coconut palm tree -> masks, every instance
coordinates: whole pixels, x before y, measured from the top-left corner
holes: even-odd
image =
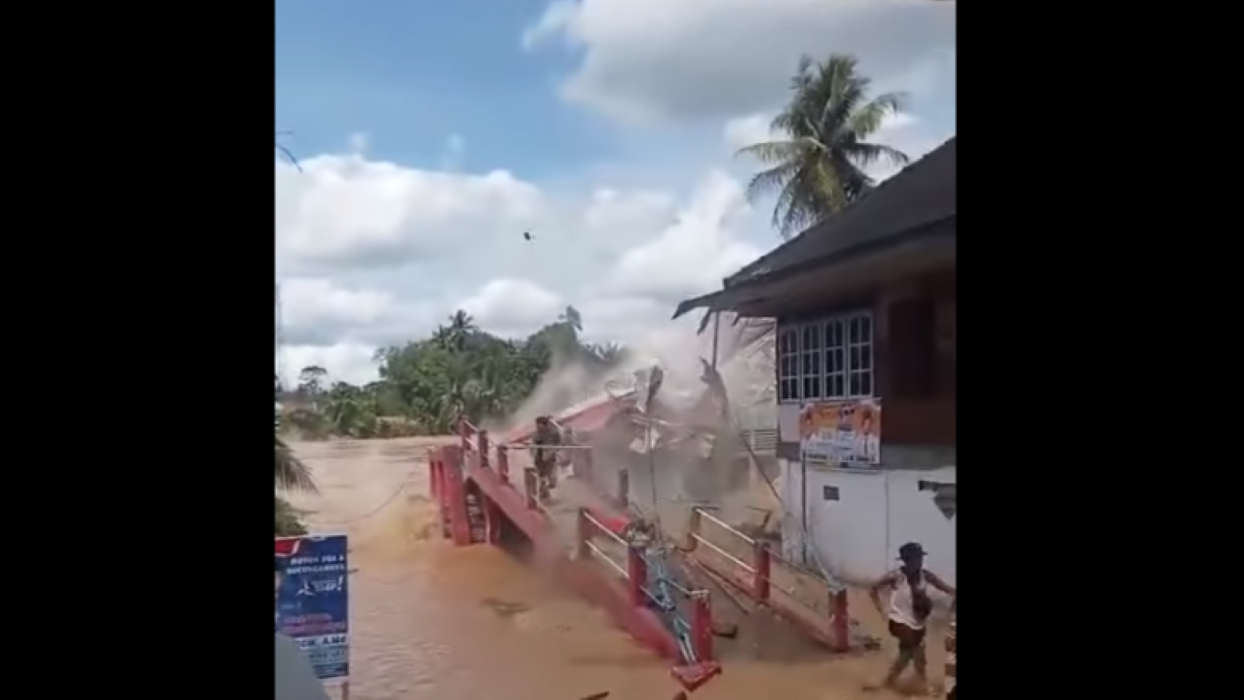
[[[453,350],[462,350],[468,337],[478,329],[472,316],[463,310],[457,310],[448,317],[449,325],[439,327],[434,336],[443,347]]]
[[[558,319],[561,322],[568,324],[577,332],[582,332],[582,321],[580,312],[573,306],[568,305]]]
[[[766,168],[754,176],[748,186],[748,197],[754,200],[765,195],[777,193],[772,222],[785,239],[835,213],[869,192],[875,184],[864,168],[882,162],[904,166],[909,156],[887,145],[867,141],[880,129],[885,119],[902,111],[904,97],[894,92],[869,98],[870,79],[857,71],[857,58],[836,53],[820,63],[805,55],[800,60],[790,86],[793,92],[789,103],[771,122],[771,131],[781,136],[775,140],[746,146],[737,153],[758,159]]]

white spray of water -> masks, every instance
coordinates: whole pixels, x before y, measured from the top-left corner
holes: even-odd
[[[702,361],[711,359],[713,340],[712,327],[705,334],[697,334],[694,324],[671,324],[664,328],[647,331],[622,341],[628,352],[622,364],[604,377],[580,363],[557,362],[541,379],[533,393],[520,408],[499,425],[488,426],[494,430],[531,424],[538,415],[559,413],[576,404],[590,404],[605,398],[607,381],[626,377],[635,371],[660,365],[665,373],[660,395],[666,406],[689,411],[707,388],[701,380]],[[718,352],[723,361],[718,366],[734,407],[772,399],[774,376],[771,341],[744,343],[750,347],[738,347],[741,335],[730,319],[723,314]],[[770,519],[775,525],[781,518],[781,505],[762,477],[754,471],[745,484],[719,488],[712,499],[727,520],[738,523],[758,523],[767,511],[772,513]],[[680,483],[662,481],[663,497],[688,497]]]

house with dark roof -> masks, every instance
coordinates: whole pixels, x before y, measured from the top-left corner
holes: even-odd
[[[952,138],[838,214],[806,230],[728,278],[719,291],[682,302],[674,317],[698,308],[777,319],[777,374],[779,456],[783,465],[783,500],[790,511],[799,502],[804,518],[812,519],[813,503],[834,503],[819,516],[821,525],[833,529],[847,526],[837,519],[857,513],[849,528],[859,531],[863,512],[886,513],[907,497],[912,501],[902,522],[879,523],[875,531],[888,533],[894,547],[907,539],[924,542],[933,552],[946,545],[953,571],[953,493],[955,457],[956,139]],[[875,575],[887,569],[895,554],[873,545],[842,543],[838,550],[868,551],[864,561],[855,562],[859,575]],[[934,530],[950,534],[949,544],[927,542]]]

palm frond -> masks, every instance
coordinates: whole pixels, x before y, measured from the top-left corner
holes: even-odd
[[[888,93],[876,97],[850,114],[846,124],[850,132],[858,139],[865,139],[876,133],[882,126],[886,118],[904,111],[907,100],[905,93]]]
[[[860,143],[854,145],[851,149],[851,159],[861,166],[866,167],[883,162],[896,167],[906,166],[910,159],[906,154],[892,147],[882,144]]]
[[[301,166],[296,157],[285,147],[278,143],[275,146],[276,150],[282,154],[299,172],[303,172]]]
[[[319,492],[313,481],[311,469],[293,455],[292,451],[279,436],[275,436],[275,457],[274,468],[275,486],[280,489],[289,491],[294,490],[315,493]]]
[[[753,144],[740,149],[735,153],[736,157],[751,157],[765,164],[781,164],[800,156],[807,145],[800,140],[793,140],[772,141]]]
[[[284,146],[278,141],[275,142],[275,149],[288,160],[298,171],[302,171],[301,165],[295,156]],[[293,132],[283,131],[277,131],[275,134],[277,139],[284,135],[288,135]]]

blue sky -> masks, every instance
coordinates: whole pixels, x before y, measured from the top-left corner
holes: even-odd
[[[590,159],[607,159],[615,153],[605,125],[580,111],[560,109],[553,98],[557,78],[574,67],[570,56],[557,54],[534,55],[521,49],[522,28],[541,13],[542,3],[525,0],[461,3],[347,3],[331,0],[276,0],[276,121],[297,132],[290,143],[311,154],[341,148],[349,134],[364,131],[377,151],[403,163],[437,166],[452,134],[470,137],[472,147],[462,166],[475,169],[510,168],[536,177]]]
[[[276,164],[277,275],[287,291],[288,365],[316,362],[347,379],[367,378],[373,348],[414,338],[460,307],[497,332],[523,334],[570,303],[582,310],[590,336],[635,343],[640,336],[669,332],[668,315],[678,298],[711,289],[728,273],[778,243],[763,203],[750,207],[740,194],[752,165],[730,157],[735,147],[764,137],[764,122],[781,100],[798,54],[855,53],[879,89],[908,92],[910,111],[885,131],[884,139],[916,158],[954,133],[954,7],[922,0],[724,0],[672,3],[667,0],[589,0],[547,3],[534,0],[475,0],[458,3],[277,0],[275,4],[275,128],[294,132],[283,142],[301,158],[304,173]],[[539,245],[519,245],[522,230],[531,228]]]

